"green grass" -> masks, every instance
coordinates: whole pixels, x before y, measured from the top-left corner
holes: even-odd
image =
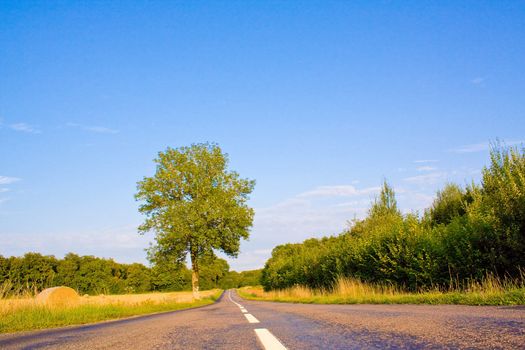
[[[246,299],[255,300],[300,303],[331,304],[449,304],[472,305],[525,305],[525,287],[521,284],[501,284],[494,280],[488,280],[482,284],[472,285],[470,289],[444,291],[434,290],[411,293],[388,286],[373,285],[350,279],[340,279],[333,291],[315,290],[299,286],[283,290],[264,292],[262,287],[246,287],[238,289],[239,295]]]
[[[459,292],[439,293],[431,293],[433,292],[394,295],[353,297],[333,296],[315,296],[307,297],[275,296],[271,297],[259,296],[253,293],[248,293],[242,290],[238,291],[240,296],[246,299],[252,300],[284,302],[299,303],[324,304],[447,304],[470,305],[525,305],[525,289],[521,289],[490,295],[475,293],[463,293]]]
[[[57,308],[42,306],[25,306],[17,308],[16,311],[0,315],[0,333],[5,333],[49,328],[73,325],[79,325],[134,316],[191,308],[212,304],[220,295],[223,291],[218,291],[212,295],[193,302],[182,303],[173,301],[161,303],[155,303],[147,301],[134,305],[116,304],[94,305],[80,305],[75,307]]]

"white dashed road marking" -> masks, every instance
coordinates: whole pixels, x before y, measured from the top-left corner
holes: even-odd
[[[242,305],[234,301],[231,297],[231,292],[230,290],[228,294],[230,301],[236,305],[241,308],[242,306]]]
[[[271,332],[264,328],[254,329],[254,330],[259,340],[263,346],[265,350],[287,350],[286,348]],[[228,296],[231,302],[238,306],[245,317],[249,323],[259,323],[260,321],[251,314],[247,313],[248,311],[240,304],[234,301],[231,296],[231,291],[229,291]]]
[[[256,334],[263,346],[265,350],[287,350],[285,346],[270,332],[267,329],[263,328],[259,328],[254,330]]]
[[[252,315],[248,313],[245,313],[244,315],[250,324],[251,323],[259,323],[259,320],[258,320]]]

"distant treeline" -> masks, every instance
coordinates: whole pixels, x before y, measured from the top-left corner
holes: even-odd
[[[402,215],[398,208],[393,189],[385,182],[379,197],[373,202],[366,218],[362,220],[354,220],[350,228],[338,236],[307,240],[302,243],[280,245],[274,249],[262,272],[262,283],[266,290],[281,289],[299,284],[314,288],[330,289],[338,277],[352,277],[368,282],[391,284],[409,290],[433,288],[461,288],[470,282],[482,280],[488,274],[495,275],[500,278],[512,278],[524,273],[525,263],[525,149],[495,147],[490,153],[490,165],[482,170],[482,182],[464,187],[449,183],[439,192],[431,207],[422,215],[415,214]]]
[[[67,254],[62,260],[52,256],[45,256],[38,253],[28,253],[21,257],[11,257],[7,258],[0,255],[0,286],[2,286],[2,294],[7,295],[11,293],[16,294],[22,291],[37,291],[50,287],[64,285],[75,289],[82,294],[105,294],[136,293],[154,291],[172,291],[191,290],[191,271],[184,265],[170,264],[147,267],[140,263],[126,264],[117,263],[111,259],[105,259],[92,256],[81,256],[71,253]],[[245,271],[240,273],[233,271],[229,271],[229,265],[224,259],[212,258],[204,262],[201,267],[201,289],[224,288],[233,288],[248,285],[255,285],[259,284],[261,270]]]

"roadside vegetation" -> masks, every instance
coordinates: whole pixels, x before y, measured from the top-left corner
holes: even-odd
[[[415,292],[411,292],[395,286],[366,283],[359,280],[348,278],[340,278],[335,282],[334,287],[328,290],[320,289],[314,289],[299,285],[279,290],[264,291],[262,286],[251,287],[247,286],[238,289],[239,296],[251,300],[305,303],[332,304],[450,304],[473,305],[525,305],[525,279],[507,280],[501,280],[489,275],[480,282],[472,282],[467,288],[443,290],[437,289],[428,289]]]
[[[20,257],[4,257],[0,255],[0,299],[10,297],[29,294],[34,295],[46,288],[57,286],[67,286],[73,288],[81,295],[142,293],[156,291],[180,291],[191,290],[191,271],[183,264],[156,263],[151,268],[139,263],[129,264],[122,264],[110,259],[104,259],[91,256],[81,256],[70,253],[60,260],[53,256],[47,256],[37,253],[28,253]],[[207,290],[215,288],[226,289],[259,284],[261,270],[246,271],[240,272],[230,271],[228,263],[223,259],[215,258],[204,260],[201,265],[201,275],[200,282],[203,289]]]
[[[481,184],[472,183],[464,187],[449,183],[439,192],[431,207],[422,214],[414,213],[403,215],[398,208],[393,189],[385,182],[379,196],[372,204],[366,218],[353,221],[349,229],[339,235],[317,239],[308,239],[302,243],[280,245],[274,249],[262,272],[261,280],[265,293],[259,289],[241,290],[243,296],[268,300],[316,302],[406,302],[486,304],[524,304],[525,293],[523,273],[525,264],[525,149],[495,147],[490,152],[490,165],[483,169]]]
[[[194,300],[191,292],[151,293],[143,294],[82,296],[79,302],[74,304],[44,305],[37,302],[30,293],[0,299],[0,333],[23,331],[73,325],[78,325],[139,315],[170,311],[207,305],[213,303],[223,291],[217,289],[201,292],[201,299]]]

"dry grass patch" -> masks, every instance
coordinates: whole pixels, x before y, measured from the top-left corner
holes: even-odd
[[[415,292],[408,292],[391,285],[372,284],[349,278],[342,278],[338,279],[332,290],[313,289],[298,285],[293,287],[281,290],[264,291],[262,287],[245,287],[238,289],[239,294],[246,299],[285,302],[332,304],[451,304],[478,305],[525,305],[525,279],[513,280],[501,280],[488,275],[483,281],[470,283],[462,288],[454,287],[447,290],[434,289]]]
[[[88,323],[131,316],[182,309],[201,306],[213,303],[223,291],[216,289],[207,291],[201,291],[201,300],[194,300],[191,292],[174,292],[114,295],[80,296],[78,302],[72,304],[64,303],[44,305],[28,293],[18,296],[0,299],[0,333],[29,330]]]
[[[85,304],[110,304],[117,303],[125,305],[134,305],[144,303],[162,304],[163,303],[190,303],[194,302],[192,292],[159,292],[155,293],[134,294],[114,295],[82,296]],[[209,290],[207,291],[201,291],[200,294],[201,298],[206,299],[217,293],[217,290]]]

